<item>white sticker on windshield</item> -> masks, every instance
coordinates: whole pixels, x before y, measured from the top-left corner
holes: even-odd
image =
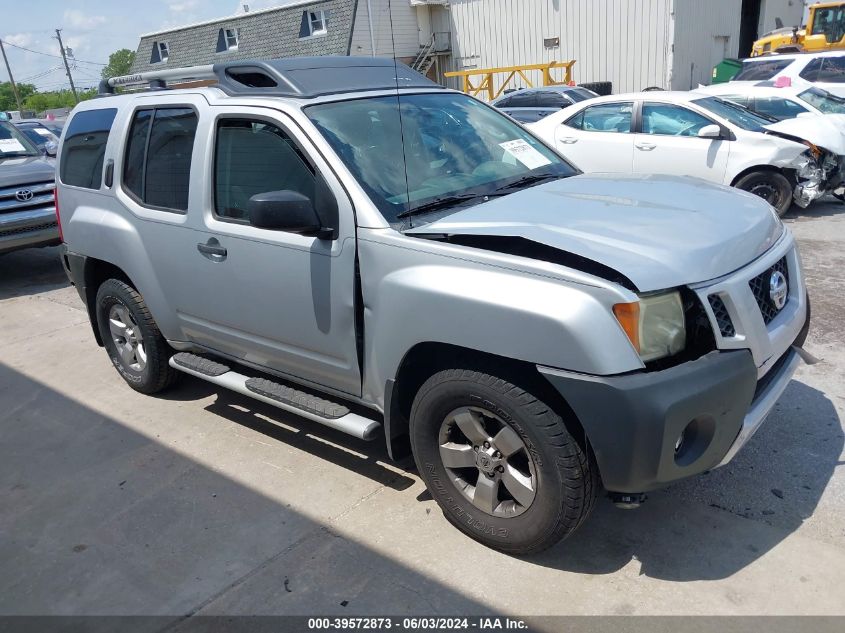
[[[551,164],[550,160],[522,139],[504,142],[499,144],[505,151],[531,170],[547,165]]]
[[[0,152],[7,153],[21,152],[25,152],[26,148],[16,139],[13,138],[9,139],[0,139]]]
[[[52,133],[48,130],[44,128],[40,128],[36,127],[37,128],[33,128],[36,133],[42,136],[48,137],[52,137]]]

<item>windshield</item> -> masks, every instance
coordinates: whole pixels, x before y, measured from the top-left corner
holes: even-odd
[[[22,156],[39,155],[38,151],[27,138],[20,133],[15,127],[8,123],[0,122],[0,158],[6,158],[14,156]]]
[[[33,125],[19,128],[19,131],[37,146],[40,146],[52,142],[57,144],[59,139],[55,134],[45,127]]]
[[[315,105],[305,108],[306,112],[389,222],[397,223],[407,216],[483,200],[485,196],[502,195],[510,185],[517,187],[575,174],[576,170],[519,125],[495,110],[465,95],[455,93],[384,96]]]
[[[691,102],[726,120],[744,130],[760,132],[766,131],[763,126],[776,122],[776,119],[754,112],[743,106],[727,100],[715,97],[706,97],[708,98],[697,99]]]
[[[845,113],[845,99],[833,95],[823,89],[815,88],[811,88],[797,95],[799,98],[826,114],[841,114]]]

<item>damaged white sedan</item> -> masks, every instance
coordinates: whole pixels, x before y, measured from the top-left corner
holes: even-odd
[[[776,122],[733,102],[698,92],[649,92],[601,97],[579,103],[527,126],[585,172],[687,175],[745,190],[764,198],[782,215],[795,203],[803,208],[827,193],[842,193],[845,159],[845,127],[829,116],[807,116]]]

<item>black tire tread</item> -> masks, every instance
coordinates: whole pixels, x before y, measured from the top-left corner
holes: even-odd
[[[98,300],[100,293],[112,286],[115,294],[124,293],[128,301],[139,326],[146,328],[145,339],[145,346],[147,350],[147,363],[155,379],[152,383],[142,387],[128,382],[133,389],[146,394],[153,394],[164,390],[175,384],[181,373],[169,366],[169,359],[173,352],[161,333],[142,297],[133,287],[121,280],[112,278],[103,282],[98,290]]]
[[[434,374],[421,387],[412,406],[412,420],[420,398],[436,386],[445,382],[458,381],[469,381],[487,386],[501,395],[512,400],[524,413],[527,420],[538,430],[553,453],[554,461],[564,483],[565,494],[555,522],[551,530],[532,543],[517,547],[496,544],[497,549],[514,554],[534,554],[544,550],[558,542],[576,530],[592,512],[600,487],[598,470],[588,448],[582,449],[570,434],[562,417],[542,401],[524,389],[508,381],[483,372],[471,369],[447,369]],[[446,518],[465,532],[463,525],[455,522],[447,511]]]

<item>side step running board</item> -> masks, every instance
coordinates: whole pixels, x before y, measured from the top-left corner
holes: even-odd
[[[190,353],[184,352],[173,355],[169,361],[170,367],[249,397],[258,400],[361,439],[370,440],[375,439],[379,434],[382,425],[376,421],[351,412],[346,406],[318,397],[291,387],[262,378],[249,377],[233,371],[227,365]]]

